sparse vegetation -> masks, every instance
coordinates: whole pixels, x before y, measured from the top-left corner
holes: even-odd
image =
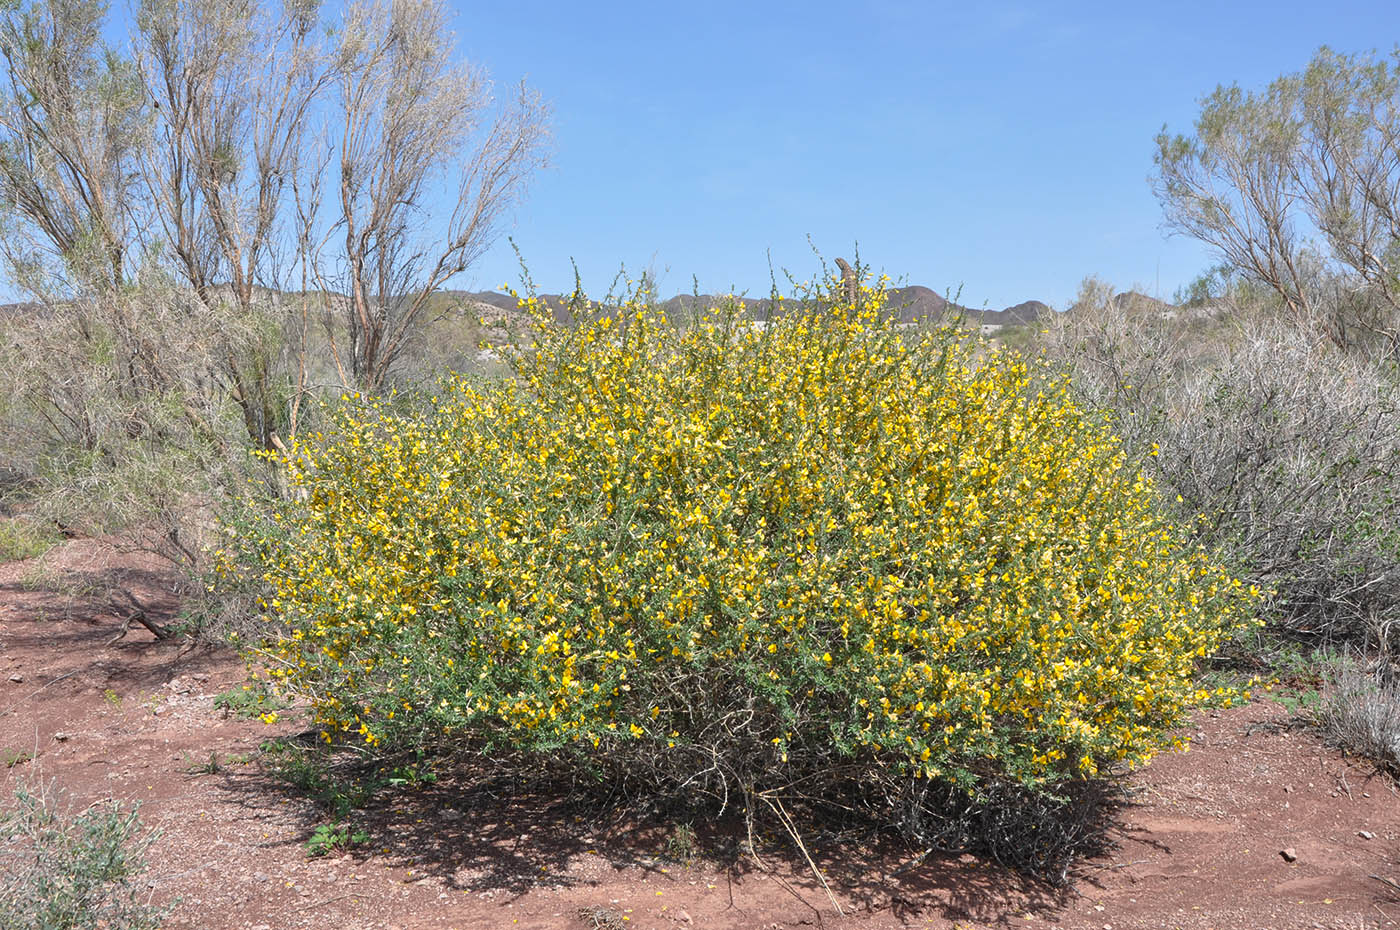
[[[21,750],[7,747],[0,750],[0,764],[7,768],[13,768],[30,761],[34,758],[33,752],[29,750]]]
[[[352,811],[367,808],[380,793],[416,791],[436,782],[437,776],[420,752],[409,761],[356,754],[339,754],[323,741],[271,740],[262,744],[257,759],[265,771],[314,800],[323,812],[337,819],[344,819]],[[234,756],[225,762],[234,765]]]
[[[220,773],[223,769],[216,752],[211,751],[204,762],[194,762],[189,753],[184,753],[185,772],[192,775],[210,775]]]
[[[214,707],[221,710],[225,717],[232,715],[242,718],[252,718],[283,709],[288,705],[268,688],[265,681],[256,680],[215,696],[213,703]]]
[[[339,821],[317,826],[305,845],[307,856],[312,857],[324,856],[332,853],[346,851],[369,840],[369,834],[364,830]]]
[[[667,837],[666,846],[666,856],[673,861],[688,866],[699,856],[699,847],[696,831],[691,823],[677,823],[672,828]]]
[[[0,563],[35,558],[42,555],[60,541],[60,535],[56,530],[43,525],[38,521],[20,516],[0,516]]]
[[[1400,775],[1400,684],[1395,667],[1387,663],[1340,655],[1322,664],[1324,682],[1320,699],[1309,714],[1327,740],[1347,752],[1375,761],[1394,775]]]
[[[0,926],[27,930],[157,930],[169,909],[151,905],[149,892],[134,881],[145,871],[144,853],[156,837],[143,829],[135,806],[126,806],[114,801],[102,801],[75,813],[71,803],[53,783],[21,783],[0,819]]]

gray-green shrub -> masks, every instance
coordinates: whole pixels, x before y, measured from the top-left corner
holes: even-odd
[[[1400,773],[1400,688],[1393,671],[1383,663],[1367,663],[1352,657],[1338,657],[1324,664],[1321,700],[1312,717],[1324,737],[1332,744],[1345,751],[1371,760],[1393,772]]]
[[[135,805],[127,805],[111,800],[101,801],[75,813],[66,797],[53,783],[22,784],[15,790],[12,807],[0,817],[0,926],[21,930],[156,930],[169,909],[151,904],[148,893],[134,881],[146,871],[145,853],[156,836],[143,828]]]
[[[1400,645],[1400,611],[1400,399],[1392,372],[1361,355],[1346,352],[1270,308],[1257,294],[1237,293],[1197,318],[1165,318],[1162,310],[1116,301],[1103,283],[1089,280],[1075,307],[1054,321],[1045,336],[1048,352],[1073,370],[1077,389],[1090,405],[1108,410],[1132,451],[1155,472],[1159,488],[1203,541],[1231,555],[1236,570],[1272,593],[1265,612],[1279,630],[1323,643],[1350,643],[1364,649],[1390,649]]]

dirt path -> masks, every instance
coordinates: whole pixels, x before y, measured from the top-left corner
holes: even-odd
[[[81,594],[117,571],[170,614],[176,606],[159,575],[91,540],[70,543],[42,567],[27,562],[0,566],[0,754],[34,756],[0,771],[0,797],[7,797],[17,777],[55,778],[82,803],[104,797],[140,800],[145,821],[161,830],[148,873],[156,899],[180,901],[168,928],[279,930],[298,927],[421,930],[484,928],[832,928],[921,928],[1058,927],[1094,930],[1137,928],[1376,928],[1400,921],[1400,889],[1371,876],[1400,881],[1400,805],[1389,781],[1321,746],[1311,734],[1287,729],[1285,711],[1268,701],[1198,718],[1192,751],[1162,757],[1132,779],[1135,803],[1122,812],[1113,854],[1083,867],[1071,892],[1055,892],[967,857],[913,862],[902,850],[817,849],[844,917],[800,862],[780,852],[728,869],[703,858],[689,867],[669,860],[666,825],[624,826],[587,822],[548,797],[493,796],[471,783],[439,783],[409,793],[372,817],[371,843],[348,854],[309,859],[304,844],[324,815],[255,763],[261,741],[296,731],[296,724],[224,717],[213,697],[244,682],[244,664],[229,653],[153,642],[144,629],[108,645],[120,622]],[[712,832],[697,824],[702,853]]]

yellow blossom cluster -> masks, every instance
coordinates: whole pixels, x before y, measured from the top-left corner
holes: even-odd
[[[296,489],[258,539],[276,637],[269,652],[285,685],[310,696],[326,729],[385,744],[442,740],[598,756],[624,753],[776,781],[788,770],[856,759],[920,777],[1012,776],[1031,784],[1143,761],[1167,743],[1192,707],[1230,695],[1197,686],[1197,663],[1250,618],[1251,595],[1158,515],[1152,483],[1126,460],[1109,427],[1073,402],[1065,379],[1019,355],[967,340],[954,330],[902,326],[884,308],[880,287],[861,287],[856,306],[829,299],[776,307],[762,323],[737,300],[684,324],[637,300],[565,325],[540,312],[536,342],[517,353],[515,377],[482,385],[454,379],[414,409],[350,397],[325,433],[306,437],[284,459]]]

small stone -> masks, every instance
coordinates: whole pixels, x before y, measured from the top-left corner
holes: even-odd
[[[1363,839],[1369,840],[1374,839],[1375,834],[1373,832],[1366,830],[1359,830],[1357,835]]]
[[[1280,851],[1279,853],[1284,860],[1291,863],[1297,861],[1298,857],[1294,848],[1289,847]]]
[[[15,673],[10,676],[8,680],[15,683],[22,683],[24,679],[22,675],[18,673]]]
[[[53,739],[59,742],[64,742],[71,738],[71,734],[63,731],[58,731],[53,734]]]
[[[270,877],[267,873],[259,871],[254,873],[253,877],[256,882],[266,882],[270,880]]]

